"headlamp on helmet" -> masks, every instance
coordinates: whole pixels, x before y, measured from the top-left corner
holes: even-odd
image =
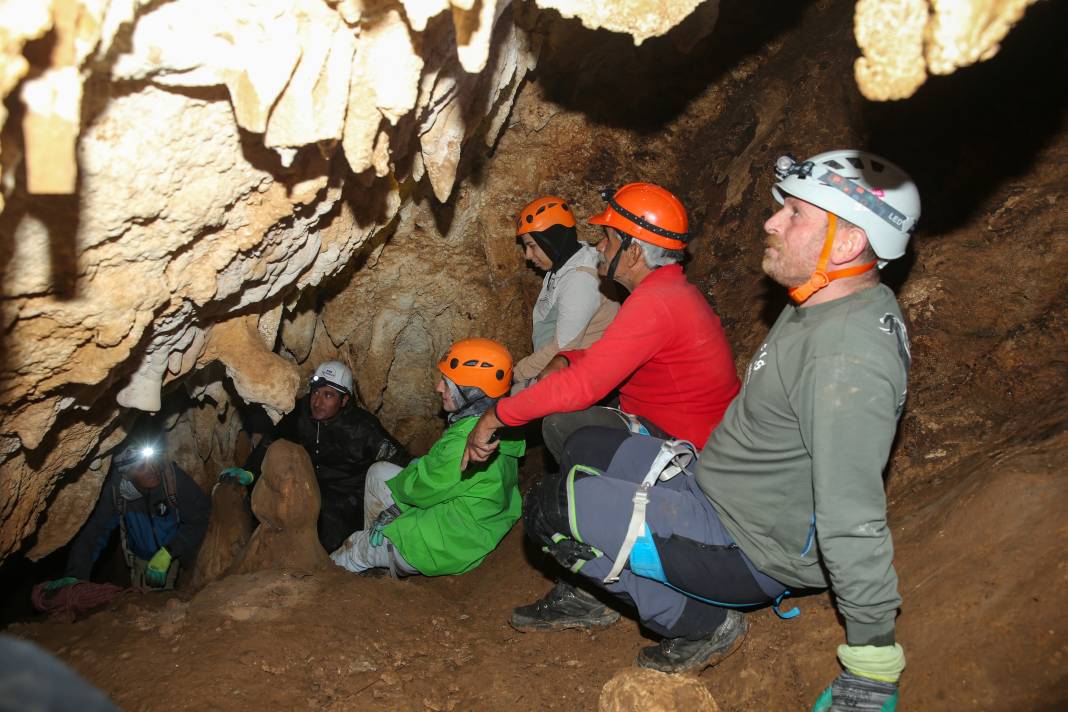
[[[118,473],[123,474],[131,472],[155,461],[160,452],[160,448],[154,443],[128,444],[113,458],[113,467]]]
[[[789,155],[780,157],[775,163],[774,169],[778,182],[772,187],[773,197],[782,204],[788,195],[812,204],[863,229],[882,267],[888,261],[902,256],[920,215],[920,200],[917,188],[907,173],[890,161],[869,152],[849,149],[830,151],[816,155],[801,163]]]
[[[329,386],[345,395],[353,395],[353,380],[351,370],[344,364],[339,361],[328,361],[318,366],[310,380],[309,387],[311,392],[323,386]]]

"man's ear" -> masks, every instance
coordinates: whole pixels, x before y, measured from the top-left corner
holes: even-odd
[[[859,227],[851,225],[839,230],[831,257],[833,263],[838,265],[851,263],[862,255],[869,245],[865,230]]]
[[[350,398],[350,396],[346,394],[343,394],[341,400],[341,407],[344,408],[347,404]]]
[[[628,267],[633,267],[640,263],[644,263],[644,254],[642,249],[637,240],[632,240],[631,244],[626,251],[626,255],[628,262]]]

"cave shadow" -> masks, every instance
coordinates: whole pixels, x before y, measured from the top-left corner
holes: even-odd
[[[30,214],[44,225],[47,234],[50,272],[50,295],[61,302],[78,298],[78,275],[77,240],[80,217],[80,193],[82,186],[82,172],[78,166],[74,191],[70,194],[29,194],[28,189],[27,163],[23,154],[17,166],[15,183],[21,193],[15,201],[25,212],[17,211],[15,219],[7,224],[0,233],[14,241],[14,230],[23,214]],[[31,68],[22,83],[38,79],[44,74],[42,67],[49,67],[57,42],[56,31],[49,31],[42,37],[28,41],[23,48],[23,53]],[[19,99],[20,92],[12,92],[5,100],[9,122],[14,126],[19,125],[27,110]],[[22,152],[26,150],[24,133],[18,132]],[[78,163],[78,140],[74,147],[74,161]],[[86,102],[82,102],[81,112],[84,117]],[[0,264],[0,277],[3,273],[4,264]],[[0,259],[7,262],[7,255]]]
[[[634,131],[640,135],[654,134],[682,114],[691,102],[745,57],[756,54],[775,38],[790,30],[807,10],[808,3],[784,3],[779,0],[752,0],[743,3],[722,2],[713,31],[698,41],[688,53],[676,48],[677,37],[690,30],[689,24],[698,20],[693,14],[663,36],[650,38],[636,48],[630,36],[603,30],[586,30],[577,19],[552,19],[557,23],[565,24],[576,39],[566,45],[544,48],[533,77],[545,88],[545,99],[582,113],[596,124]]]
[[[759,319],[770,328],[778,318],[784,308],[791,303],[786,289],[764,274],[761,278],[762,295],[760,294],[762,305]]]
[[[870,135],[869,148],[894,160],[914,176],[923,199],[923,215],[919,240],[933,239],[975,221],[985,201],[1012,180],[1026,174],[1038,156],[1063,131],[1068,100],[1068,83],[1058,79],[1058,68],[1068,65],[1068,47],[1058,29],[1068,26],[1068,3],[1037,3],[1028,8],[1021,21],[1005,36],[997,56],[945,76],[931,76],[909,100],[889,102],[866,102],[862,108]]]

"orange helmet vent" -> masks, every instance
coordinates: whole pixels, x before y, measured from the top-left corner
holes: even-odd
[[[483,338],[472,338],[459,341],[453,344],[437,366],[442,373],[457,385],[464,386],[479,387],[487,396],[495,398],[503,395],[510,389],[512,378],[512,359],[506,347],[495,341]]]
[[[541,232],[554,225],[561,225],[565,227],[574,227],[576,222],[570,207],[564,199],[557,196],[546,196],[533,201],[523,208],[516,220],[516,237],[532,232]]]

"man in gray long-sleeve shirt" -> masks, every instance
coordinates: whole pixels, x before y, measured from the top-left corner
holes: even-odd
[[[565,471],[540,483],[526,501],[526,529],[566,566],[634,603],[644,624],[664,637],[659,646],[642,650],[638,665],[674,673],[715,663],[738,644],[746,628],[743,616],[733,609],[775,600],[787,589],[831,587],[846,625],[847,644],[837,650],[845,670],[817,703],[816,710],[892,710],[905,657],[894,636],[894,617],[900,604],[882,478],[905,399],[910,356],[904,323],[893,293],[880,283],[878,267],[902,255],[921,209],[917,190],[907,175],[888,161],[863,151],[829,151],[801,164],[786,156],[777,162],[774,196],[782,206],[765,224],[764,272],[788,289],[795,304],[786,307],[748,365],[742,390],[701,452],[694,477],[674,477],[648,490],[644,521],[628,527],[626,511],[659,446],[580,431],[565,446]],[[526,630],[601,625],[611,620],[588,594],[551,595],[537,605],[517,609],[512,624]],[[629,565],[619,572],[619,558]]]

